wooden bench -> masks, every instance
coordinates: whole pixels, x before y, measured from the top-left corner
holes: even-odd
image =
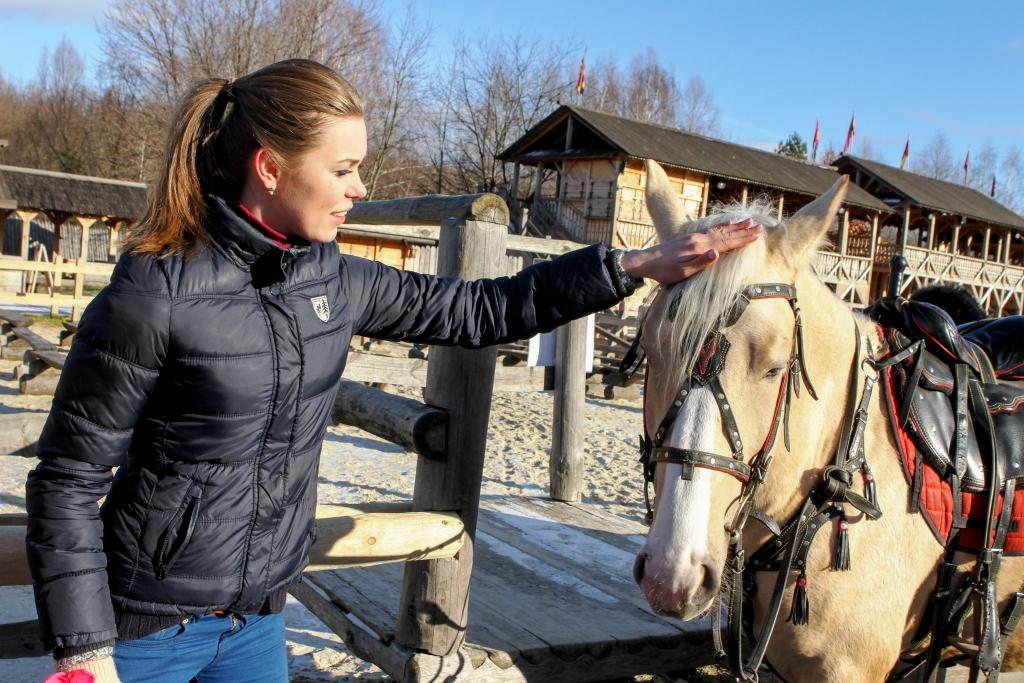
[[[6,309],[0,309],[0,357],[16,360],[20,359],[24,349],[18,350],[18,343],[10,350],[6,349],[12,342],[16,342],[16,338],[13,331],[18,328],[27,327],[31,324],[31,320],[24,314]]]

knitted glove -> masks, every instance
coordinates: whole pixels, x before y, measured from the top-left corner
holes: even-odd
[[[76,663],[73,670],[54,673],[46,679],[43,683],[121,683],[112,657],[108,657]]]

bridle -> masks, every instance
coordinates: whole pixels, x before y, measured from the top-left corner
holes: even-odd
[[[742,529],[750,510],[749,502],[763,480],[771,461],[770,453],[782,424],[786,449],[790,448],[789,418],[792,394],[799,396],[801,382],[805,384],[810,395],[816,399],[817,395],[808,375],[804,361],[801,315],[794,286],[780,283],[747,285],[740,293],[735,304],[721,322],[720,326],[708,335],[689,376],[683,380],[652,439],[646,429],[641,439],[641,455],[645,484],[646,521],[649,525],[653,520],[653,508],[650,501],[649,488],[653,482],[656,463],[678,464],[682,466],[681,479],[691,480],[695,467],[715,470],[736,477],[743,485],[742,502],[732,523],[726,527],[731,536]],[[788,363],[782,374],[776,403],[768,432],[761,446],[748,463],[744,462],[744,447],[728,398],[720,380],[730,345],[722,330],[735,324],[753,300],[785,298],[794,313],[794,338]],[[661,445],[695,386],[709,388],[718,406],[725,437],[732,450],[731,455],[725,456],[693,449],[685,449]]]
[[[839,518],[841,533],[846,534],[844,503],[851,504],[872,520],[882,516],[875,499],[873,478],[862,449],[868,403],[876,376],[865,376],[864,389],[858,403],[856,380],[860,362],[861,333],[855,324],[856,343],[846,416],[834,463],[825,470],[822,480],[795,517],[782,528],[770,517],[753,507],[754,496],[764,482],[773,457],[771,453],[781,426],[787,452],[790,448],[789,419],[793,395],[799,396],[802,383],[812,398],[818,398],[806,368],[803,340],[803,324],[794,284],[764,283],[744,287],[732,308],[706,338],[691,372],[684,378],[652,438],[647,431],[646,414],[640,448],[647,524],[654,522],[649,492],[658,463],[681,465],[681,479],[691,481],[695,467],[725,473],[740,480],[742,487],[734,518],[724,527],[730,538],[724,583],[728,588],[728,650],[723,641],[720,605],[713,607],[713,638],[718,658],[727,661],[734,675],[741,681],[756,681],[778,614],[792,568],[800,569],[795,596],[806,587],[806,558],[815,535],[829,521]],[[794,334],[788,362],[783,371],[769,429],[761,445],[749,462],[744,462],[744,447],[730,402],[720,380],[730,345],[722,331],[736,323],[752,301],[777,298],[786,299],[794,315]],[[724,435],[732,451],[729,457],[705,451],[662,445],[690,393],[696,388],[708,387],[719,408]],[[753,570],[779,570],[766,619],[754,641],[750,658],[744,662],[742,651],[744,621],[744,576],[747,571],[742,534],[749,518],[758,520],[776,539],[753,554],[750,565]],[[623,370],[627,375],[637,370],[643,357],[639,329],[633,346],[623,359]],[[860,469],[866,493],[863,497],[851,489],[853,473]],[[806,591],[802,616],[790,614],[795,623],[807,623]],[[832,563],[838,569],[849,569],[848,546],[844,566]],[[869,351],[866,363],[877,370]],[[794,597],[794,614],[799,611]]]

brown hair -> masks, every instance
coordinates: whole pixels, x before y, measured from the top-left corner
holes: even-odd
[[[265,148],[283,165],[315,147],[324,123],[332,116],[350,117],[363,115],[362,102],[352,86],[330,68],[311,60],[293,59],[271,64],[236,80],[208,79],[196,84],[182,102],[173,119],[167,140],[162,173],[152,192],[146,215],[129,232],[124,243],[125,252],[152,255],[189,254],[208,240],[206,193],[214,193],[229,201],[237,201],[246,178],[248,163],[257,148]]]

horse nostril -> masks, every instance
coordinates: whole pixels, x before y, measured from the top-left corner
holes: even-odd
[[[635,581],[638,585],[641,584],[644,576],[646,556],[646,554],[641,551],[638,555],[634,563],[633,574]]]

